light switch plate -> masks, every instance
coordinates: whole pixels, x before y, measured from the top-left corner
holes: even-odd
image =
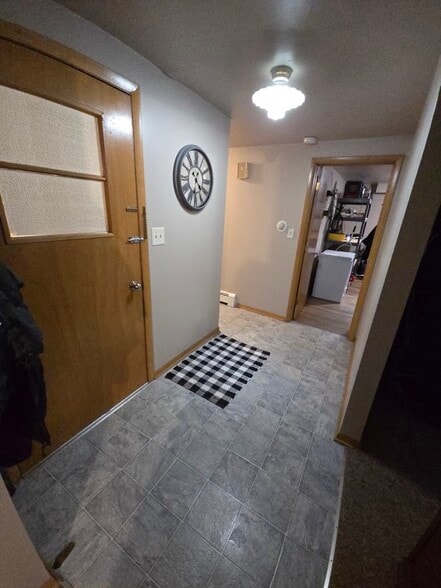
[[[294,229],[292,228],[288,228],[287,234],[287,238],[292,239],[294,238]]]
[[[165,228],[163,227],[152,227],[152,246],[162,245],[165,244]]]

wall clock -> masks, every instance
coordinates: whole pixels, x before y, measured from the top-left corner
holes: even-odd
[[[196,145],[185,145],[178,153],[175,160],[173,172],[173,179],[175,192],[180,202],[187,210],[195,212],[202,210],[208,202],[212,191],[213,181],[213,176],[211,164],[206,154]]]

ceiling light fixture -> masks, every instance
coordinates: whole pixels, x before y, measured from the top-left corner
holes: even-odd
[[[288,66],[280,65],[272,68],[271,73],[273,85],[262,88],[254,93],[252,97],[253,103],[258,107],[267,110],[267,117],[273,120],[278,120],[282,119],[287,111],[301,106],[305,100],[305,95],[299,90],[288,85],[293,69]]]

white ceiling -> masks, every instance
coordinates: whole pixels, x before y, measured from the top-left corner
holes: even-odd
[[[346,180],[362,181],[367,185],[374,183],[387,183],[390,178],[390,174],[392,169],[391,165],[347,165],[343,166],[338,166],[334,169]]]
[[[180,81],[232,117],[231,145],[238,146],[298,142],[306,135],[316,135],[322,140],[370,137],[413,133],[441,50],[441,0],[105,0],[57,0],[62,4],[98,25],[142,54],[170,76]],[[306,93],[306,103],[281,121],[269,121],[264,113],[251,104],[251,93],[270,82],[270,67],[288,63],[294,70],[291,83]]]

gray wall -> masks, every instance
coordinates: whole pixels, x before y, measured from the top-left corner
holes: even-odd
[[[229,154],[226,217],[222,271],[222,289],[238,293],[239,303],[285,317],[287,308],[299,232],[312,158],[317,157],[350,156],[399,153],[405,154],[411,142],[411,137],[384,137],[382,138],[321,142],[315,146],[299,144],[231,148]],[[251,173],[248,180],[237,180],[237,162],[250,162]],[[287,234],[276,231],[277,220],[286,220],[289,226],[294,228],[294,239],[287,239]]]
[[[199,96],[163,74],[151,63],[104,31],[50,0],[3,0],[0,4],[0,18],[17,23],[60,42],[96,60],[138,84],[141,90],[144,158],[147,189],[148,226],[165,226],[166,245],[150,248],[155,364],[158,368],[217,327],[224,214],[229,119]],[[214,189],[208,206],[198,215],[190,215],[181,208],[174,194],[172,180],[172,171],[174,159],[179,149],[188,142],[198,144],[205,150],[211,160],[214,173]]]
[[[349,393],[346,399],[340,433],[357,441],[361,438],[378,385],[421,259],[438,209],[441,204],[439,150],[434,151],[434,146],[426,155],[424,173],[420,179],[418,189],[414,191],[414,185],[423,156],[441,86],[441,62],[440,58],[418,127],[397,186],[385,231],[361,317],[348,381]]]

